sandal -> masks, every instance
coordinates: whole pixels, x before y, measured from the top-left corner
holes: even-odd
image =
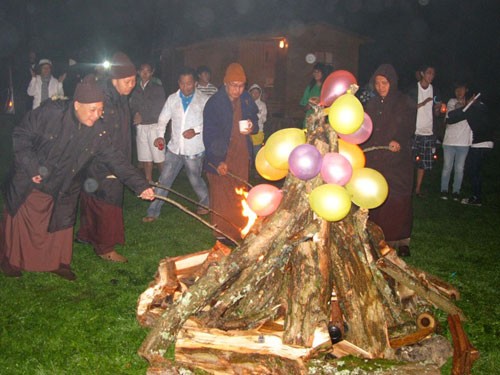
[[[98,255],[102,258],[102,259],[113,262],[124,263],[128,262],[127,258],[118,253],[114,250],[111,250],[113,251],[103,254]]]

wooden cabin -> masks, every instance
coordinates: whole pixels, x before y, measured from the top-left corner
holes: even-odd
[[[185,66],[195,67],[206,64],[212,71],[212,83],[218,86],[222,85],[226,67],[232,62],[239,62],[244,67],[249,85],[257,82],[263,89],[263,98],[268,107],[269,117],[287,125],[300,125],[304,115],[304,109],[298,105],[305,89],[312,77],[312,68],[315,62],[321,62],[333,65],[334,69],[345,69],[357,75],[360,46],[369,40],[367,38],[320,22],[320,24],[296,26],[283,32],[270,32],[265,34],[211,39],[162,51],[162,80],[168,93],[177,90],[177,73],[180,67]]]

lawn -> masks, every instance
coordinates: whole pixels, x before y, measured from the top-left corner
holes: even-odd
[[[117,250],[130,259],[128,264],[106,263],[96,256],[88,246],[75,244],[72,264],[78,278],[75,282],[68,282],[52,274],[40,273],[25,273],[21,279],[9,279],[0,274],[0,374],[144,374],[148,364],[135,353],[148,332],[135,321],[136,300],[152,279],[161,258],[194,252],[210,248],[214,242],[210,231],[197,221],[172,206],[165,205],[160,219],[153,223],[143,224],[140,219],[145,215],[147,204],[127,192],[125,202],[125,213],[127,244]],[[412,256],[407,261],[448,281],[460,289],[463,297],[458,303],[470,320],[464,325],[471,341],[481,352],[481,359],[474,365],[473,374],[495,374],[500,366],[500,308],[498,303],[500,224],[499,206],[500,173],[496,163],[500,160],[500,152],[496,149],[489,159],[485,182],[485,207],[464,206],[452,201],[441,201],[438,196],[440,165],[426,177],[427,198],[415,198],[415,220],[412,241]],[[0,176],[4,175],[11,157],[10,146],[11,121],[0,118]],[[178,180],[174,188],[189,195],[194,196],[184,175]],[[443,332],[449,337],[445,315],[441,313],[438,317],[443,327]],[[443,368],[443,374],[450,373],[450,362]]]

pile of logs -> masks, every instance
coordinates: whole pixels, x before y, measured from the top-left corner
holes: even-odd
[[[333,223],[318,219],[309,208],[308,193],[323,182],[320,177],[305,182],[289,174],[282,188],[283,199],[277,211],[254,226],[254,230],[233,250],[219,243],[212,249],[191,255],[161,260],[155,280],[138,300],[137,317],[141,325],[151,328],[138,353],[150,362],[150,372],[174,366],[164,355],[175,344],[175,362],[189,367],[200,368],[215,374],[247,373],[264,374],[306,374],[308,360],[328,351],[337,357],[350,354],[365,358],[395,358],[398,348],[420,342],[436,331],[437,323],[431,312],[436,307],[448,313],[454,344],[453,374],[468,374],[478,353],[470,344],[460,324],[466,317],[454,303],[460,294],[454,287],[432,275],[408,265],[385,243],[382,230],[368,220],[368,210],[354,208],[344,220]],[[337,149],[337,136],[319,113],[308,122],[308,141],[323,154]]]

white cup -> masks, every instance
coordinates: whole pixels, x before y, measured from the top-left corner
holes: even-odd
[[[239,123],[239,127],[240,133],[244,134],[248,133],[249,127],[249,120],[240,120]]]

